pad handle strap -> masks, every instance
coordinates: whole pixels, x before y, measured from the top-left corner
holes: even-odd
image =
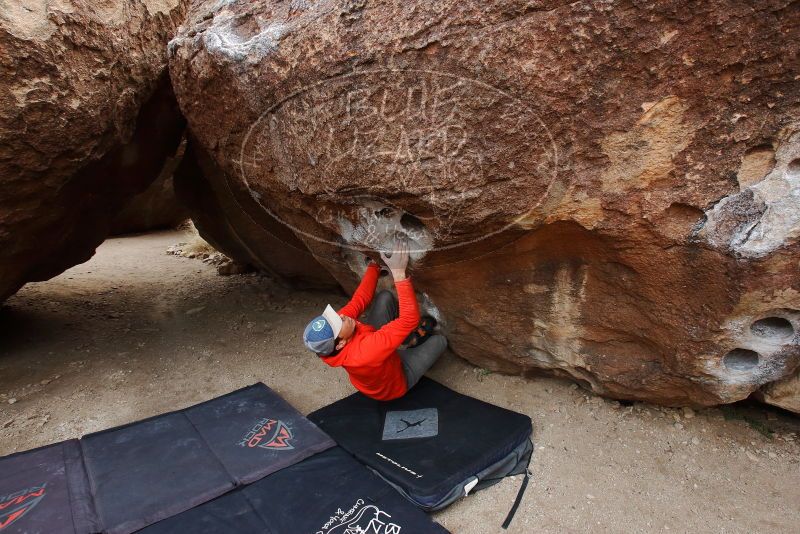
[[[529,480],[531,474],[529,469],[526,469],[524,478],[519,489],[515,499],[514,503],[502,525],[502,529],[507,529],[516,513],[521,502],[523,496],[528,484]]]

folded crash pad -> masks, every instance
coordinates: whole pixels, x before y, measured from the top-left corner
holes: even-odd
[[[219,498],[141,530],[145,534],[165,534],[177,532],[190,532],[194,534],[249,534],[253,533],[286,534],[304,533],[315,534],[441,534],[447,531],[410,503],[346,452],[337,447],[318,454],[249,485],[237,489]]]
[[[6,518],[6,526],[0,533],[13,532],[81,533],[90,532],[129,533],[218,497],[234,488],[257,480],[335,445],[333,441],[265,385],[257,384],[189,408],[85,436],[80,440],[73,440],[0,459],[0,495],[4,495],[5,510],[15,510],[16,515]],[[42,494],[36,489],[45,484]]]
[[[77,439],[63,442],[0,458],[0,532],[4,534],[11,532],[23,532],[28,534],[81,533],[96,531],[98,527]]]
[[[404,397],[388,402],[377,401],[357,393],[312,413],[307,417],[334,438],[339,445],[376,472],[408,499],[424,510],[438,510],[470,492],[490,485],[509,475],[526,473],[532,450],[531,436],[532,424],[529,417],[458,393],[424,376]]]

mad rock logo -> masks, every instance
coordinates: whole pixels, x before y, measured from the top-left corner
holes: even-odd
[[[34,508],[44,497],[46,493],[45,486],[41,485],[23,490],[6,496],[0,497],[0,531],[14,523]]]
[[[339,508],[315,534],[401,534],[402,527],[391,521],[391,516],[374,505],[365,505],[364,499],[358,499],[354,505],[346,511]]]
[[[281,421],[267,418],[258,421],[245,435],[239,442],[239,446],[250,448],[260,448],[276,450],[290,450],[295,448],[290,442],[294,437],[289,427]]]

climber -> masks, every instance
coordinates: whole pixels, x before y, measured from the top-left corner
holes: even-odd
[[[432,317],[424,317],[421,322],[412,281],[406,275],[409,253],[406,240],[397,240],[390,255],[382,252],[381,257],[393,276],[398,299],[389,290],[383,290],[374,295],[380,272],[379,264],[370,260],[365,273],[351,300],[336,313],[329,304],[323,313],[308,324],[304,332],[304,344],[330,366],[345,368],[353,385],[366,396],[379,400],[390,400],[403,396],[435,362],[447,346],[446,337],[432,332],[435,321]],[[357,319],[372,302],[364,323]]]

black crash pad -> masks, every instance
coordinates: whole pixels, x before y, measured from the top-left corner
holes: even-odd
[[[73,440],[0,459],[0,495],[8,505],[0,511],[15,510],[16,516],[9,515],[2,533],[83,533],[90,532],[129,533],[218,497],[238,486],[254,481],[336,445],[332,440],[265,385],[257,384],[189,408],[85,436],[79,441]],[[44,493],[36,493],[44,483]]]
[[[150,526],[141,532],[145,534],[165,534],[179,532],[190,532],[194,534],[294,534],[298,533],[321,534],[442,534],[448,532],[403,498],[387,484],[341,449],[337,447],[313,456],[301,462],[200,506]]]
[[[30,534],[81,533],[96,531],[98,527],[77,440],[71,440],[0,458],[0,530],[3,534],[17,532]]]
[[[312,413],[308,417],[332,437],[342,447],[385,479],[413,502],[425,510],[438,509],[465,495],[475,484],[468,483],[477,476],[483,488],[504,475],[523,473],[530,458],[532,425],[530,417],[458,393],[424,376],[404,397],[388,402],[377,401],[357,393]]]

